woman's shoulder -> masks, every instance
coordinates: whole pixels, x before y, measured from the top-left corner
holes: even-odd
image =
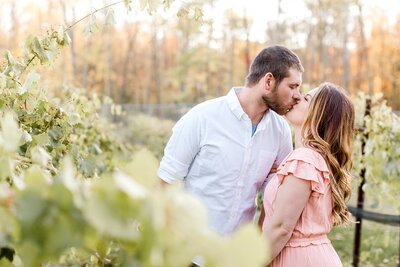
[[[296,177],[305,180],[311,181],[311,189],[316,192],[323,194],[326,192],[326,186],[320,186],[329,184],[330,180],[329,174],[330,172],[328,167],[324,159],[321,154],[314,150],[310,148],[301,147],[303,148],[298,148],[291,152],[278,168],[277,176],[281,184],[285,176],[292,174]]]
[[[325,172],[329,172],[329,169],[322,155],[318,152],[311,148],[305,147],[299,147],[301,148],[297,148],[291,152],[291,154],[287,157],[286,161],[294,161],[292,160],[300,161],[311,164],[319,170]]]

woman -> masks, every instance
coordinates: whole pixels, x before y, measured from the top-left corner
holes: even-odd
[[[265,219],[263,225],[263,232],[270,244],[272,256],[270,266],[301,267],[330,267],[343,266],[327,235],[333,226],[348,223],[351,218],[345,203],[350,195],[351,146],[354,124],[354,107],[341,88],[331,83],[325,83],[307,93],[293,109],[285,115],[293,127],[295,134],[296,149],[288,155],[279,167],[277,172],[265,189],[264,198]]]

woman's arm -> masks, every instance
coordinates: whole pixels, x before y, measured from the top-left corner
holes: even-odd
[[[275,202],[274,212],[271,219],[267,223],[264,234],[266,237],[270,246],[272,256],[271,261],[279,254],[291,236],[294,228],[311,194],[311,185],[310,181],[298,178],[292,175],[285,176],[285,178],[279,188]]]

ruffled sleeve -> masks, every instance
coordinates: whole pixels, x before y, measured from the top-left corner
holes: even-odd
[[[308,180],[311,182],[311,187],[312,191],[322,194],[324,194],[328,185],[330,181],[329,173],[329,169],[323,157],[317,152],[309,148],[300,148],[295,150],[290,154],[287,157],[278,168],[277,175],[279,182],[279,186],[283,181],[283,180],[287,175],[291,174],[301,179]]]

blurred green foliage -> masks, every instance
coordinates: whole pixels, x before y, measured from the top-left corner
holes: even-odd
[[[121,135],[124,141],[129,143],[135,146],[145,147],[151,151],[155,155],[157,159],[161,160],[164,152],[164,149],[172,133],[172,129],[175,123],[174,121],[170,120],[162,119],[152,116],[144,114],[139,114],[135,115],[128,115],[128,118],[125,119],[127,125],[122,129],[117,130],[122,131]]]
[[[399,262],[398,263],[399,257],[400,235],[398,227],[381,224],[363,220],[362,225],[362,230],[360,256],[360,266],[367,267],[381,267],[398,266]],[[333,245],[342,261],[344,267],[352,267],[354,236],[354,225],[346,227],[337,227],[333,229],[329,235],[329,237]]]

